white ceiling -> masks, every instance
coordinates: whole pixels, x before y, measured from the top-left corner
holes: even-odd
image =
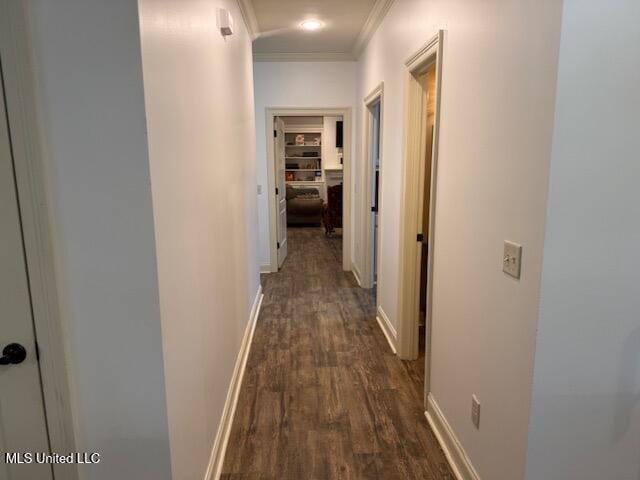
[[[253,45],[256,60],[345,60],[351,60],[358,56],[375,29],[386,13],[393,0],[242,0],[243,13],[254,30],[255,39]],[[325,25],[320,30],[309,32],[300,28],[300,22],[310,18],[318,19]]]

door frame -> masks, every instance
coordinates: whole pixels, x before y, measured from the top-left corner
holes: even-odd
[[[424,130],[422,120],[426,115],[424,92],[417,78],[435,63],[436,69],[436,100],[431,163],[430,211],[429,222],[429,250],[427,276],[427,307],[425,323],[425,402],[430,389],[431,376],[432,308],[434,268],[436,211],[441,94],[442,58],[444,32],[442,29],[421,48],[405,61],[405,125],[402,210],[401,223],[400,268],[398,297],[399,301],[398,355],[405,359],[414,359],[418,357],[418,348],[420,268],[418,241],[416,237],[421,229],[420,216],[424,182],[424,159],[423,142]]]
[[[35,98],[35,84],[30,63],[31,55],[24,3],[11,0],[0,0],[0,50],[5,89],[5,96],[13,156],[18,198],[36,338],[39,352],[39,364],[49,443],[52,452],[73,452],[77,450],[72,410],[71,383],[68,368],[65,329],[61,313],[56,280],[48,197],[46,193],[46,169],[38,129],[39,124]],[[75,480],[79,478],[78,466],[71,464],[53,464],[53,470],[56,480]]]
[[[277,214],[275,189],[276,185],[275,178],[276,174],[275,155],[273,137],[273,125],[274,117],[283,116],[305,116],[309,117],[328,116],[343,116],[343,240],[343,253],[342,266],[344,271],[351,271],[353,267],[351,252],[351,239],[353,228],[351,221],[352,151],[352,116],[351,107],[326,108],[318,107],[305,108],[289,107],[266,107],[265,112],[266,117],[265,128],[265,139],[267,143],[268,204],[269,216],[269,238],[270,250],[269,272],[278,272],[277,243]]]
[[[362,224],[361,237],[363,241],[364,258],[362,263],[364,272],[360,276],[362,288],[373,288],[373,255],[371,251],[373,243],[373,227],[370,208],[373,194],[373,178],[371,140],[372,142],[372,115],[371,108],[378,102],[380,103],[379,134],[379,176],[382,180],[383,162],[384,94],[384,82],[380,82],[363,100],[363,112],[364,142],[363,149],[364,157],[362,177]],[[381,225],[382,211],[382,191],[380,183],[378,194],[378,224]],[[378,237],[378,253],[380,249],[380,237]],[[378,287],[380,284],[380,276],[378,276]]]

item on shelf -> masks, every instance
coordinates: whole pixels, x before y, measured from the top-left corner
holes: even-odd
[[[318,170],[318,171],[315,172],[316,181],[321,180],[322,172]]]
[[[315,151],[304,151],[306,152],[302,152],[302,156],[305,157],[320,157],[319,152]]]
[[[285,172],[285,180],[288,181],[295,181],[295,173],[293,172]]]
[[[299,167],[300,166],[296,163],[287,163],[286,162],[285,167],[287,170],[298,169]]]
[[[305,139],[304,135],[300,134],[297,134],[295,138],[295,144],[298,145],[305,145]]]
[[[316,146],[320,146],[321,142],[320,137],[315,137],[309,144],[309,145]]]

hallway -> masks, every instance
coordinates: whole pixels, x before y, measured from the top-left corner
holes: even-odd
[[[326,239],[321,229],[300,228],[288,230],[289,254],[280,272],[263,276],[264,299],[244,377],[225,460],[222,479],[257,478],[268,479],[404,479],[449,480],[454,478],[444,456],[424,417],[423,400],[423,366],[421,361],[403,362],[392,354],[385,338],[375,320],[375,300],[369,290],[360,289],[351,274],[341,270],[341,238]]]

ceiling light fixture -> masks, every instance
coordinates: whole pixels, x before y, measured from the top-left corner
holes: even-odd
[[[320,21],[315,19],[309,19],[302,22],[301,25],[302,28],[308,31],[314,31],[320,29],[323,25],[324,24]]]

